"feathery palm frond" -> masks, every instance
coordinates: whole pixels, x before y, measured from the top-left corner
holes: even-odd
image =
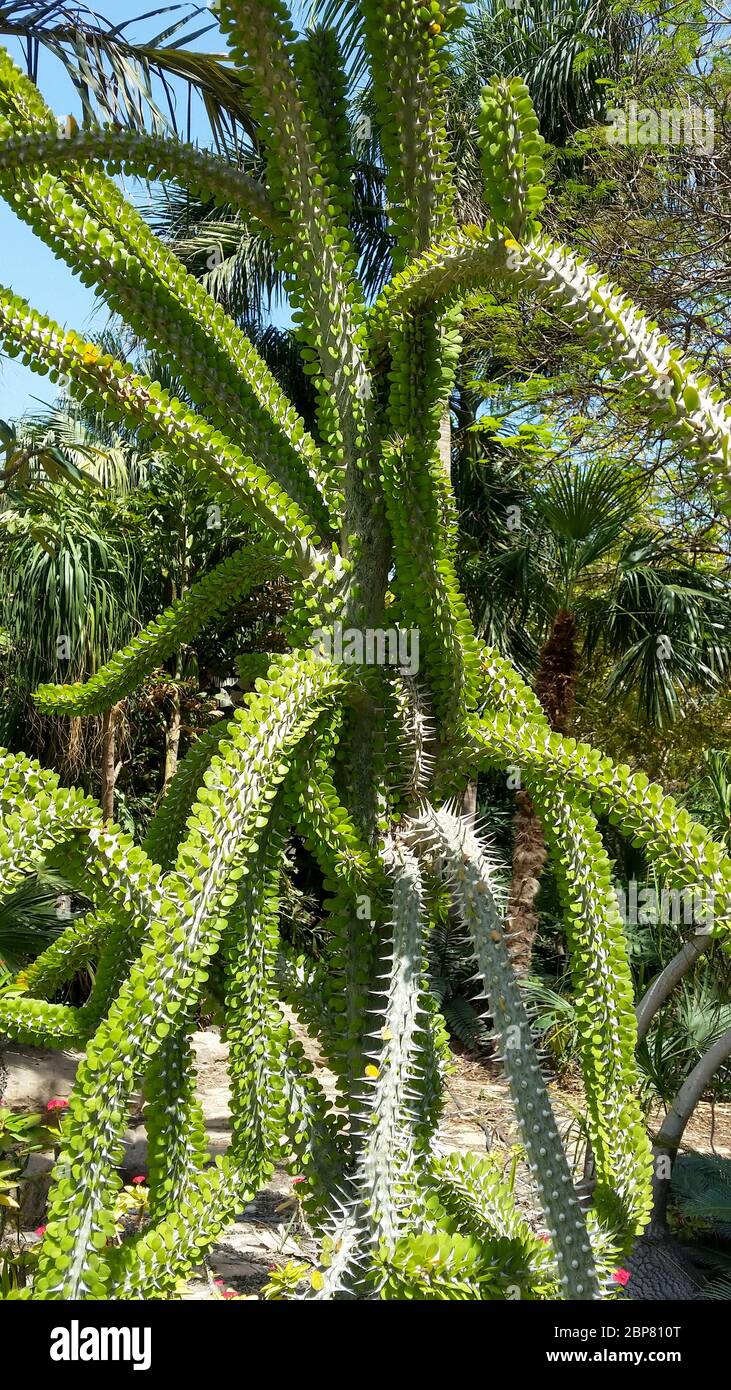
[[[149,122],[153,130],[172,129],[176,134],[190,123],[190,99],[194,91],[200,96],[216,145],[233,140],[238,144],[241,132],[255,140],[256,131],[241,79],[226,57],[197,51],[190,46],[207,32],[217,33],[217,26],[208,6],[185,2],[157,7],[138,18],[142,21],[176,14],[174,21],[144,41],[128,39],[126,32],[137,16],[114,24],[81,4],[23,2],[0,5],[0,33],[20,40],[24,50],[28,75],[37,80],[40,48],[46,50],[62,63],[81,99],[86,121],[112,120],[131,128],[143,127]],[[181,122],[176,83],[182,83],[189,93],[185,118]],[[154,82],[159,83],[159,95],[155,95]]]
[[[728,841],[731,836],[731,753],[725,750],[709,749],[704,751],[703,758],[706,771],[701,783],[705,796],[705,815],[713,831],[720,839]]]
[[[731,1160],[716,1155],[694,1154],[681,1154],[675,1164],[672,1179],[672,1200],[683,1216],[701,1218],[724,1230],[727,1236],[731,1236]]]
[[[122,495],[139,485],[145,474],[144,456],[106,424],[101,434],[96,421],[84,418],[84,410],[70,399],[63,399],[59,405],[34,415],[26,415],[17,430],[19,440],[46,473],[51,484],[62,478],[100,488]],[[27,470],[16,479],[20,483],[33,481]],[[52,470],[49,460],[56,465]]]

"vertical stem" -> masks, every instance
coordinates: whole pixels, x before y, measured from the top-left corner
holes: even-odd
[[[172,696],[170,713],[166,723],[165,738],[165,757],[163,794],[177,772],[179,747],[181,730],[181,698],[179,682],[182,670],[182,663],[178,652],[175,664],[174,680],[175,684]]]
[[[451,444],[452,438],[451,419],[449,407],[442,414],[440,427],[439,442],[439,452],[446,479],[451,482]]]
[[[163,790],[163,795],[177,772],[181,727],[181,698],[180,685],[183,667],[181,649],[176,653],[172,676],[174,684],[169,716],[166,721],[165,734],[165,756]],[[171,585],[173,603],[185,595],[189,588],[190,580],[190,570],[188,554],[188,541],[185,500],[182,500],[178,530],[178,560],[180,581],[178,586],[174,578]]]
[[[101,804],[104,820],[113,821],[115,788],[119,770],[116,760],[116,735],[119,711],[122,705],[118,703],[104,712],[102,730],[101,785]]]
[[[653,1147],[655,1166],[653,1184],[653,1209],[650,1231],[655,1234],[664,1233],[667,1228],[667,1206],[671,1182],[671,1172],[687,1125],[715,1073],[731,1056],[731,1029],[727,1029],[709,1048],[686,1078],[676,1096],[655,1139]],[[660,1159],[666,1159],[661,1166]]]
[[[469,781],[462,797],[461,812],[471,829],[474,829],[477,815],[477,798],[478,784],[476,778]]]

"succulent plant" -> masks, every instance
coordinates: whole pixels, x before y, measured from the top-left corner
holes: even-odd
[[[303,1177],[303,1204],[324,1245],[313,1297],[605,1297],[609,1270],[649,1219],[652,1159],[636,1091],[634,1010],[626,946],[595,813],[607,813],[678,885],[701,885],[715,896],[715,932],[727,928],[731,865],[721,846],[647,779],[550,730],[538,702],[513,668],[476,639],[455,574],[456,518],[443,437],[460,345],[461,300],[473,286],[498,280],[549,297],[602,352],[613,372],[636,379],[652,416],[670,428],[719,490],[728,490],[731,408],[611,283],[539,229],[543,155],[529,96],[520,80],[493,82],[481,103],[488,226],[456,226],[444,112],[444,44],[464,15],[455,3],[362,0],[359,10],[370,60],[394,245],[394,277],[374,305],[366,303],[349,226],[351,139],[342,66],[332,34],[297,36],[282,0],[220,0],[220,19],[260,131],[266,176],[260,184],[213,156],[162,138],[108,128],[59,136],[55,116],[6,54],[0,58],[0,191],[23,220],[172,366],[192,405],[36,311],[9,290],[0,289],[0,333],[7,351],[172,452],[250,525],[254,539],[145,629],[86,684],[41,688],[36,697],[42,711],[77,717],[105,710],[133,689],[154,666],[259,583],[282,574],[294,581],[288,653],[273,660],[235,717],[204,736],[183,761],[141,847],[104,820],[96,803],[21,755],[0,756],[0,892],[47,863],[93,902],[0,997],[0,1032],[26,1042],[85,1049],[64,1122],[33,1298],[164,1298],[191,1269],[281,1158]],[[518,764],[541,816],[563,893],[578,1015],[589,1134],[598,1175],[591,1211],[578,1199],[509,959],[500,875],[489,847],[454,811],[454,800],[480,767]],[[308,430],[243,332],[151,232],[103,169],[178,182],[229,203],[268,230],[286,276],[304,363],[317,388],[317,431]],[[491,1158],[443,1159],[435,1147],[444,1064],[445,1031],[427,987],[426,952],[436,884],[446,884],[475,952],[550,1242],[533,1237]],[[208,1162],[189,1039],[212,962],[222,978],[232,1089],[232,1139],[227,1155]],[[330,946],[321,961],[278,964],[277,911],[282,839],[295,829],[323,868]],[[142,1083],[150,1148],[149,1225],[117,1246],[111,1244],[128,1105]],[[280,1007],[283,998],[316,1033],[339,1090],[331,1105]],[[89,955],[99,958],[92,995],[81,1009],[51,1002],[58,987]],[[403,673],[383,635],[411,631],[421,639],[418,679]],[[383,638],[352,645],[353,659],[332,660],[319,639],[338,624],[342,633]]]

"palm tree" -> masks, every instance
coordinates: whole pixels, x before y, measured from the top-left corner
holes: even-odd
[[[663,534],[636,523],[640,494],[637,480],[604,463],[582,466],[555,465],[546,481],[529,489],[510,471],[502,475],[487,462],[484,470],[463,467],[459,497],[468,552],[463,562],[466,589],[482,633],[534,672],[534,689],[555,732],[570,733],[578,680],[590,662],[602,657],[610,663],[605,696],[631,704],[639,722],[659,727],[676,719],[693,690],[718,686],[731,667],[731,604],[726,586],[717,574],[695,567]],[[528,971],[538,923],[535,901],[546,853],[542,829],[528,792],[517,790],[509,909],[516,967]],[[521,519],[514,532],[505,526],[511,506]]]
[[[140,580],[140,554],[132,537],[115,517],[114,503],[100,487],[80,487],[63,478],[56,482],[16,483],[6,498],[0,517],[0,611],[7,649],[3,665],[6,694],[3,742],[11,742],[14,723],[28,716],[28,697],[39,681],[88,679],[132,634],[136,627]],[[118,767],[115,748],[117,712],[105,716],[101,740],[101,790],[105,816],[112,817]],[[80,721],[72,721],[66,737],[54,726],[54,736],[65,739],[59,755],[68,767],[78,763],[82,750]],[[92,449],[87,439],[71,452],[88,463]]]
[[[8,691],[3,742],[12,741],[12,720],[32,713],[27,696],[39,681],[87,679],[163,602],[175,603],[193,583],[245,541],[249,532],[236,512],[213,506],[199,480],[173,457],[140,444],[135,432],[109,427],[92,408],[62,397],[53,410],[5,427],[7,490],[0,493],[0,547],[4,533],[4,573],[0,588],[0,631],[5,630],[5,681]],[[169,669],[150,685],[147,701],[163,724],[164,764],[160,794],[175,775],[183,730],[187,687],[199,684],[198,653],[202,653],[213,678],[232,675],[224,628],[214,647],[204,638],[193,650],[183,646],[167,663]],[[121,768],[118,743],[123,709],[114,706],[93,729],[92,744],[82,746],[80,721],[72,721],[70,737],[58,751],[65,766],[78,768],[84,754],[100,762],[101,798],[108,819],[113,815],[115,788]],[[282,616],[284,595],[281,586],[264,585],[231,620],[277,644],[272,628]],[[163,359],[135,352],[136,365],[181,399],[186,393]],[[272,358],[291,374],[292,338],[273,329],[263,331]],[[117,357],[126,357],[123,343],[109,330],[97,341]],[[44,720],[44,733],[63,738],[63,727]],[[302,402],[312,394],[308,379],[300,369]],[[32,619],[34,604],[42,605],[45,621],[40,625]],[[56,635],[69,638],[59,646]]]
[[[84,121],[111,121],[134,128],[149,122],[154,129],[180,130],[179,105],[183,105],[185,138],[190,138],[191,104],[194,95],[202,102],[214,140],[219,148],[255,138],[256,129],[238,72],[220,55],[198,51],[190,46],[205,34],[219,32],[209,6],[188,2],[161,6],[115,24],[82,4],[67,4],[62,0],[17,0],[0,6],[0,34],[20,40],[29,76],[37,82],[40,52],[44,52],[62,64],[81,99]],[[163,27],[136,38],[129,32],[134,26],[145,25],[162,18]],[[177,14],[170,24],[170,12]]]
[[[572,132],[584,127],[601,116],[605,102],[605,83],[623,73],[629,56],[637,49],[649,27],[647,19],[627,6],[618,6],[610,0],[521,0],[517,5],[504,0],[481,0],[460,33],[455,58],[455,81],[451,89],[453,113],[476,105],[480,91],[494,74],[501,76],[521,75],[529,88],[544,137],[553,145],[562,145]]]

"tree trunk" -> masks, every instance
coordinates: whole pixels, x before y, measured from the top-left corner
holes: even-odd
[[[535,901],[547,853],[541,824],[529,793],[522,789],[517,792],[511,886],[507,911],[510,930],[511,957],[517,973],[526,973],[531,969],[532,954],[539,918],[535,908]],[[550,633],[540,653],[536,684],[536,694],[554,732],[569,732],[574,703],[578,661],[576,643],[576,620],[573,614],[561,610],[554,619]]]
[[[711,1046],[685,1080],[668,1111],[653,1145],[653,1209],[650,1223],[637,1241],[627,1262],[631,1275],[629,1293],[631,1297],[645,1301],[677,1301],[703,1298],[704,1270],[694,1265],[692,1248],[689,1252],[674,1238],[667,1221],[667,1207],[673,1166],[687,1125],[715,1073],[731,1056],[731,1028]]]
[[[181,695],[179,682],[181,673],[181,663],[178,657],[174,677],[175,685],[171,700],[171,707],[165,730],[165,757],[163,793],[165,793],[177,770],[180,738],[181,734]]]
[[[464,817],[468,819],[470,826],[474,828],[477,815],[477,798],[478,784],[476,778],[468,783],[462,798],[461,812]]]
[[[177,770],[181,732],[181,695],[180,684],[183,672],[183,651],[182,647],[176,652],[173,667],[172,678],[174,685],[169,715],[165,723],[165,754],[163,787],[162,791],[164,795]],[[184,501],[177,525],[178,544],[178,577],[171,580],[171,603],[173,604],[187,593],[190,585],[190,562],[186,507]]]
[[[118,716],[121,705],[117,704],[104,712],[102,730],[101,787],[101,806],[104,819],[108,821],[114,819],[114,802],[115,788],[121,765],[116,760],[116,737]]]
[[[514,837],[511,884],[507,910],[511,961],[519,974],[529,973],[531,965],[533,944],[537,931],[539,918],[534,906],[540,879],[547,855],[541,823],[535,812],[530,794],[521,789],[516,795],[516,812],[514,820]]]

